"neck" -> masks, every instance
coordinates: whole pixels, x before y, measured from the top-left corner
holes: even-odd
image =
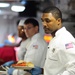
[[[24,41],[28,38],[22,38],[22,41]]]
[[[57,30],[51,33],[52,37],[54,37]]]
[[[52,36],[54,37],[57,30],[58,30],[63,27],[61,25],[58,29],[51,33]]]

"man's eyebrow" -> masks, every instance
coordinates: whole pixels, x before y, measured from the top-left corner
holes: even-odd
[[[46,18],[44,19],[48,19],[50,18]]]

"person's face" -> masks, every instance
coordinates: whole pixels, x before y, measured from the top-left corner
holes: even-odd
[[[60,19],[58,19],[56,20],[52,14],[53,13],[43,13],[41,20],[42,20],[43,25],[45,33],[48,33],[46,34],[51,33],[57,30],[60,23]]]
[[[24,26],[24,30],[27,37],[30,38],[38,32],[38,26],[36,26],[34,27],[30,22],[29,24],[25,24]]]
[[[18,35],[19,37],[23,37],[25,35],[23,26],[18,26]]]

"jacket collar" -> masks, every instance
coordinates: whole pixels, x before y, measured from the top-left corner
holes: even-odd
[[[62,28],[58,30],[55,34],[55,36],[57,36],[61,34],[61,33],[66,31],[66,29],[67,28],[63,27]]]
[[[37,38],[38,37],[40,37],[40,33],[37,33],[33,36],[32,36],[31,40],[33,40]]]

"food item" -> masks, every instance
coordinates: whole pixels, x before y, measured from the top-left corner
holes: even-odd
[[[32,62],[28,62],[25,64],[29,67],[34,67],[34,64]]]
[[[26,61],[21,60],[16,63],[19,64],[24,62]]]
[[[20,61],[15,64],[12,64],[13,68],[15,66],[23,66],[30,67],[34,67],[34,64],[31,62]]]
[[[26,66],[26,62],[21,62],[23,63],[13,64],[11,65],[13,66]]]
[[[12,66],[26,66],[26,62],[22,60],[18,61],[16,64],[12,64]]]

